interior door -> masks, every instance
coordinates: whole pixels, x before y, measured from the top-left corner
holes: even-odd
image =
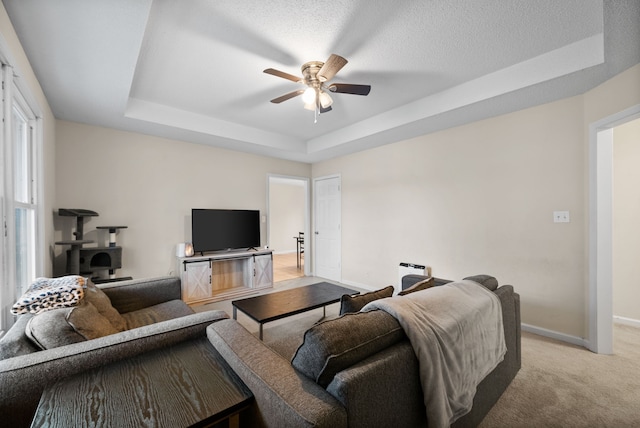
[[[314,205],[315,215],[314,234],[315,276],[341,282],[341,176],[331,176],[314,180]]]

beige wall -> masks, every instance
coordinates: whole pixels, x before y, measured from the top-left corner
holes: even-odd
[[[200,145],[69,122],[59,121],[57,127],[58,150],[56,167],[58,191],[57,208],[80,208],[93,210],[99,213],[99,217],[92,217],[85,227],[85,236],[90,239],[97,239],[102,243],[106,242],[106,234],[95,232],[95,226],[122,225],[129,226],[118,234],[117,241],[123,248],[123,268],[117,272],[118,276],[132,276],[136,278],[163,275],[175,272],[175,245],[191,239],[190,208],[258,209],[266,213],[267,174],[277,174],[306,177],[310,175],[311,165],[247,154]],[[73,222],[67,218],[57,220],[56,236],[68,238]],[[262,243],[266,242],[266,228],[262,223]],[[64,257],[58,256],[57,266],[64,266]]]
[[[455,279],[478,273],[494,274],[502,283],[512,283],[522,297],[522,319],[524,323],[578,337],[587,336],[588,268],[588,124],[640,102],[640,66],[636,66],[586,94],[328,161],[313,165],[313,177],[339,173],[342,177],[342,226],[343,282],[380,287],[397,281],[397,266],[401,261],[431,265],[435,276]],[[553,224],[552,212],[556,210],[570,210],[571,223]]]
[[[613,312],[615,316],[637,320],[640,320],[640,286],[637,268],[640,262],[640,119],[639,119],[614,128],[614,161],[614,182],[613,199],[614,203],[613,232]]]
[[[124,249],[124,268],[118,274],[139,277],[165,274],[173,271],[174,244],[190,238],[189,209],[196,206],[265,209],[267,173],[309,177],[312,168],[314,178],[340,172],[342,179],[342,223],[343,281],[375,288],[397,281],[397,266],[402,261],[432,265],[435,276],[457,278],[481,272],[495,274],[502,283],[513,283],[522,297],[522,322],[577,337],[586,337],[588,290],[588,124],[640,103],[640,66],[636,66],[583,95],[319,163],[311,166],[214,148],[66,122],[57,122],[57,207],[76,207],[97,210],[101,216],[90,221],[86,230],[92,231],[96,225],[123,224],[130,226],[117,237]],[[553,210],[570,210],[571,223],[553,224]],[[69,232],[69,224],[58,226],[57,237]]]
[[[269,195],[270,233],[269,242],[270,248],[276,253],[296,252],[297,246],[294,236],[298,236],[298,233],[304,231],[305,221],[305,187],[301,184],[296,184],[277,182],[272,182],[269,189]]]
[[[487,273],[495,275],[502,283],[515,284],[522,297],[523,321],[549,329],[560,325],[575,333],[582,329],[583,303],[575,294],[582,294],[584,257],[582,253],[584,216],[582,210],[582,171],[584,167],[580,154],[583,141],[582,126],[581,97],[565,100],[378,148],[314,166],[314,176],[342,173],[343,280],[381,287],[397,281],[397,269],[400,261],[430,265],[436,277],[459,279],[472,274]],[[569,224],[553,224],[553,210],[570,210],[572,219]]]
[[[56,122],[45,96],[26,56],[2,3],[0,3],[0,34],[8,50],[7,54],[13,62],[10,66],[14,67],[15,79],[21,80],[28,89],[28,95],[37,105],[41,113],[43,124],[43,150],[41,178],[43,185],[41,197],[44,215],[43,222],[44,250],[44,257],[37,275],[42,276],[50,276],[52,272],[51,253],[54,246],[54,230],[52,212],[56,195],[55,168],[56,145],[55,140],[55,128]]]

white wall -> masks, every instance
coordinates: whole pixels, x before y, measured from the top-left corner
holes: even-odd
[[[582,209],[582,133],[574,131],[582,126],[582,106],[580,96],[569,99],[378,148],[314,166],[314,176],[342,173],[343,280],[380,287],[397,282],[397,269],[400,261],[430,265],[434,276],[453,279],[481,273],[493,274],[502,283],[513,283],[523,296],[522,307],[523,319],[532,324],[548,328],[561,324],[574,333],[582,329],[583,301],[575,298],[584,284],[583,230],[585,220]],[[553,224],[553,210],[571,211],[572,221],[567,224]]]
[[[313,165],[313,177],[340,173],[342,178],[342,230],[343,278],[345,282],[378,288],[397,281],[397,266],[402,261],[431,265],[435,276],[454,279],[480,273],[494,274],[502,284],[512,283],[521,297],[523,323],[578,337],[587,337],[588,272],[588,124],[640,102],[640,66],[636,66],[584,95],[562,100]],[[556,210],[570,210],[571,223],[554,224],[552,214]]]
[[[297,246],[295,238],[299,232],[304,232],[305,212],[305,189],[302,181],[283,181],[279,179],[272,179],[269,192],[270,236],[270,248],[276,253],[285,253],[296,252]]]
[[[613,153],[614,158],[613,223],[613,315],[619,317],[640,320],[640,284],[638,280],[638,266],[640,262],[640,118],[615,128],[613,132],[614,136]]]
[[[92,217],[85,227],[85,237],[106,243],[106,234],[95,232],[95,226],[122,225],[129,226],[118,234],[117,241],[123,248],[123,268],[117,271],[117,276],[132,276],[136,278],[170,274],[175,271],[175,244],[191,240],[191,208],[259,209],[263,215],[266,211],[267,174],[277,174],[306,177],[310,175],[310,165],[149,136],[63,121],[59,121],[57,127],[58,150],[56,167],[58,192],[56,208],[80,208],[93,210],[99,213],[99,217]],[[67,239],[73,225],[71,218],[58,218],[56,235]],[[266,244],[266,227],[261,224],[262,245]],[[63,267],[65,257],[58,254],[57,268]]]
[[[137,277],[159,275],[173,270],[174,243],[189,239],[189,208],[215,202],[216,206],[265,209],[267,173],[306,177],[312,168],[314,177],[340,173],[342,178],[343,276],[345,282],[378,288],[397,281],[397,266],[400,261],[429,264],[436,276],[454,279],[481,272],[496,275],[501,283],[513,283],[522,298],[522,322],[578,337],[586,337],[588,290],[588,124],[640,103],[640,66],[636,66],[583,95],[312,165],[277,160],[164,139],[65,122],[57,123],[57,207],[93,208],[102,215],[89,223],[88,231],[100,224],[124,224],[130,226],[118,236],[124,250],[124,268],[119,274]],[[565,210],[572,212],[570,224],[553,224],[552,211]]]

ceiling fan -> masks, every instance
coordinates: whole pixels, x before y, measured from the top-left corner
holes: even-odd
[[[300,95],[302,95],[305,103],[305,108],[321,114],[332,110],[331,105],[333,101],[329,93],[342,93],[360,95],[366,96],[370,93],[371,85],[348,84],[342,83],[327,83],[349,62],[344,58],[333,53],[326,62],[314,61],[308,62],[302,65],[301,69],[303,77],[299,77],[271,68],[265,69],[263,72],[269,74],[306,85],[307,89],[301,89],[285,94],[270,101],[277,104]]]

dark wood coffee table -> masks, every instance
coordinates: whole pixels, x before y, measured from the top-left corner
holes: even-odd
[[[166,427],[208,427],[226,419],[229,427],[237,427],[240,422],[240,412],[249,407],[253,401],[253,394],[236,375],[207,339],[203,338],[184,342],[84,372],[59,381],[44,390],[31,427],[141,427],[145,426]]]
[[[238,300],[232,301],[233,311],[233,318],[237,320],[237,310],[241,311],[259,324],[259,339],[263,339],[263,324],[322,307],[326,317],[326,306],[340,301],[342,295],[349,295],[360,294],[357,291],[326,282],[322,282],[310,285]]]

